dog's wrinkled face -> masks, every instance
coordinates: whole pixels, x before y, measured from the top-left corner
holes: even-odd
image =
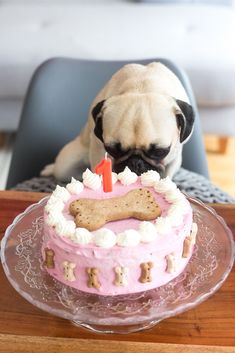
[[[92,113],[95,123],[94,133],[103,144],[105,149],[113,159],[113,170],[118,173],[122,171],[127,166],[138,175],[151,169],[159,172],[162,177],[165,175],[165,170],[168,164],[172,162],[176,156],[181,144],[191,135],[194,119],[191,106],[186,103],[164,95],[148,93],[149,94],[127,94],[118,96],[114,96],[104,101],[100,102],[93,108]]]
[[[139,149],[131,148],[127,150],[123,149],[120,143],[116,143],[109,145],[105,145],[105,148],[109,155],[113,157],[114,163],[114,171],[117,173],[121,172],[127,166],[138,175],[139,175],[148,170],[151,169],[158,171],[161,175],[164,174],[165,168],[163,161],[168,154],[170,150],[170,146],[165,148],[160,148],[154,144],[150,144],[148,149],[142,148],[144,149]]]

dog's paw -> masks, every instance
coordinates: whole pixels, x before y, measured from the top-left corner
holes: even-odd
[[[50,165],[46,165],[42,171],[40,172],[40,176],[50,176],[54,175],[54,164],[48,164]]]

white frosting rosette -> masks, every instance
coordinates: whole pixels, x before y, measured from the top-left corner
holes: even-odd
[[[49,198],[49,199],[45,207],[45,211],[48,213],[49,213],[55,210],[61,212],[64,208],[64,204],[62,200],[58,198],[53,195]]]
[[[156,228],[154,224],[148,221],[144,221],[140,223],[139,227],[139,231],[141,239],[142,242],[146,243],[154,241],[157,237],[157,232]]]
[[[170,190],[167,191],[165,195],[165,199],[170,203],[175,203],[181,201],[182,201],[186,198],[185,197],[177,187],[176,189]]]
[[[84,187],[83,183],[79,181],[72,177],[71,180],[71,182],[66,185],[66,189],[71,193],[69,194],[73,194],[77,195],[81,193],[83,191]]]
[[[133,172],[127,167],[126,167],[123,172],[119,173],[118,176],[118,181],[119,179],[121,183],[126,186],[136,182],[138,178],[137,174]]]
[[[140,243],[141,237],[139,232],[133,229],[128,229],[130,230],[125,230],[124,232],[117,234],[117,245],[125,247],[129,247],[136,246]]]
[[[55,227],[57,223],[65,221],[65,219],[60,210],[54,209],[53,210],[49,210],[51,211],[46,215],[45,222],[49,225],[53,227],[54,225]]]
[[[93,239],[93,234],[85,228],[76,228],[74,235],[72,239],[75,242],[82,245],[86,245],[92,243]]]
[[[61,236],[68,237],[73,239],[76,227],[76,225],[74,221],[70,220],[65,220],[60,219],[62,220],[58,221],[55,227],[57,233]]]
[[[47,202],[47,205],[52,205],[58,202],[58,201],[62,203],[64,202],[60,199],[60,198],[55,196],[52,194],[49,198]]]
[[[185,198],[182,199],[175,202],[174,203],[172,206],[176,207],[180,209],[182,215],[185,215],[187,212],[189,207],[189,203],[187,199]]]
[[[66,188],[62,187],[58,185],[57,185],[55,190],[53,191],[52,196],[54,196],[59,199],[63,201],[63,202],[67,202],[69,200],[70,196],[70,194]]]
[[[165,177],[167,178],[161,179],[155,184],[154,187],[155,191],[159,193],[166,193],[168,192],[176,189],[176,185],[169,177]]]
[[[118,174],[114,172],[112,172],[112,184],[114,185],[118,180]]]
[[[172,204],[168,210],[168,217],[170,221],[171,225],[177,227],[181,225],[183,221],[183,210],[181,206],[177,204]]]
[[[94,241],[97,246],[104,248],[108,248],[113,247],[116,243],[116,236],[112,230],[104,228],[95,232]]]
[[[155,227],[158,234],[163,235],[170,233],[172,229],[171,224],[169,217],[158,217],[155,222]]]
[[[172,214],[172,215],[169,216],[170,222],[172,226],[173,227],[177,227],[181,226],[183,222],[183,218],[181,214],[181,216],[177,216]]]
[[[151,187],[155,185],[160,179],[160,176],[158,172],[153,170],[149,170],[141,175],[140,180],[141,178],[141,183],[143,186],[147,186]]]
[[[96,190],[100,188],[101,186],[101,179],[99,175],[95,173],[93,173],[87,168],[85,172],[84,172],[82,176],[83,178],[83,184],[89,188],[93,190]]]
[[[176,201],[172,204],[171,205],[168,211],[168,212],[172,213],[170,212],[176,211],[183,215],[187,213],[189,207],[189,203],[186,198],[181,198],[183,199],[180,199]]]

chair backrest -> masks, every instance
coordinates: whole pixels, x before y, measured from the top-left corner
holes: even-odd
[[[7,184],[7,188],[11,188],[19,182],[39,175],[41,169],[47,164],[52,162],[62,146],[75,137],[84,125],[88,115],[89,106],[98,92],[110,78],[112,74],[124,65],[132,61],[90,61],[66,58],[56,58],[44,62],[36,71],[31,80],[25,100],[18,131],[15,142],[13,153]],[[190,84],[185,73],[170,61],[156,58],[157,59],[134,61],[142,64],[146,64],[153,61],[160,61],[170,68],[180,79],[186,90],[196,113],[196,119],[194,131],[190,140],[185,146],[183,153],[183,167],[208,177],[208,172],[199,119],[196,105]]]

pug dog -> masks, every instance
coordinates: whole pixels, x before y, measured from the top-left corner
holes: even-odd
[[[185,89],[175,74],[160,62],[153,62],[147,65],[133,64],[126,65],[116,72],[98,94],[91,105],[87,122],[79,135],[72,141],[63,147],[56,158],[54,163],[46,166],[40,174],[44,176],[54,175],[58,181],[68,181],[72,176],[80,178],[78,171],[88,165],[94,171],[95,167],[104,157],[106,151],[111,158],[114,172],[118,173],[124,170],[126,166],[132,171],[139,175],[149,170],[156,170],[162,178],[168,176],[172,178],[181,165],[182,159],[182,146],[189,138],[193,131],[194,119],[194,113]]]

